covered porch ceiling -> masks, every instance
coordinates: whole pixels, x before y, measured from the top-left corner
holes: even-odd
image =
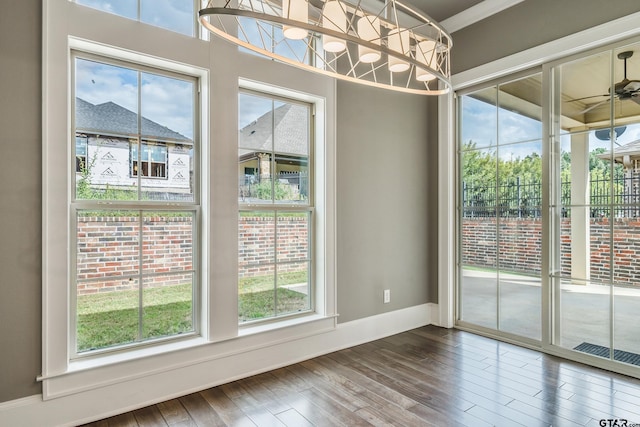
[[[561,126],[563,130],[569,131],[594,129],[611,126],[612,111],[615,120],[613,125],[619,126],[640,121],[640,90],[632,90],[636,86],[640,89],[640,43],[614,50],[608,51],[564,64],[558,70],[555,83],[561,92],[560,113]],[[494,105],[499,101],[499,107],[541,121],[541,107],[542,77],[540,73],[536,75],[499,85],[499,91],[477,91],[470,96]],[[632,56],[627,58],[627,79],[632,83],[627,92],[632,96],[610,96],[614,85],[624,80],[624,61],[617,56],[622,52],[632,52]]]

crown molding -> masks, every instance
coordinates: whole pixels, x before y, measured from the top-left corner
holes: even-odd
[[[490,16],[498,13],[525,0],[485,0],[480,3],[465,10],[439,23],[450,33],[452,33],[482,20]]]

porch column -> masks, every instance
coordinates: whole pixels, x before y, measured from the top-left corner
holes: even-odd
[[[270,154],[264,153],[258,153],[257,155],[259,162],[259,173],[261,181],[265,180],[269,180],[271,177],[271,158]]]
[[[578,205],[587,205],[590,201],[589,168],[589,154],[588,133],[572,135],[571,140],[571,204],[575,205],[571,209],[571,275],[577,283],[585,284],[590,278],[590,220],[589,207],[574,207]]]

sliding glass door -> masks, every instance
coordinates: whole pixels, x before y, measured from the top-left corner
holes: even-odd
[[[551,273],[554,299],[554,324],[553,345],[617,362],[640,365],[640,327],[637,321],[640,310],[640,80],[640,42],[586,55],[551,67],[553,105],[551,135],[554,182],[551,212],[553,252]]]
[[[459,156],[457,325],[545,348],[552,352],[625,372],[635,372],[640,363],[640,324],[637,320],[640,312],[640,40],[587,52],[544,65],[541,72],[536,71],[458,93],[458,144]]]
[[[542,168],[541,73],[528,76],[467,93],[460,97],[459,111],[460,123],[460,257],[459,318],[461,322],[536,340],[541,339],[541,210]]]

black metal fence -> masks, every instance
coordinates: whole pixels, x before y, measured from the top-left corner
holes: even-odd
[[[462,199],[463,217],[472,218],[479,217],[539,218],[541,214],[542,200],[542,185],[540,180],[527,180],[519,178],[504,182],[483,182],[479,183],[463,182],[462,189]],[[640,217],[640,171],[626,172],[625,177],[617,178],[612,181],[608,179],[590,179],[590,198],[589,202],[592,217]],[[561,198],[560,204],[568,208],[563,208],[563,215],[570,216],[571,194],[571,181],[562,181],[560,190]]]

